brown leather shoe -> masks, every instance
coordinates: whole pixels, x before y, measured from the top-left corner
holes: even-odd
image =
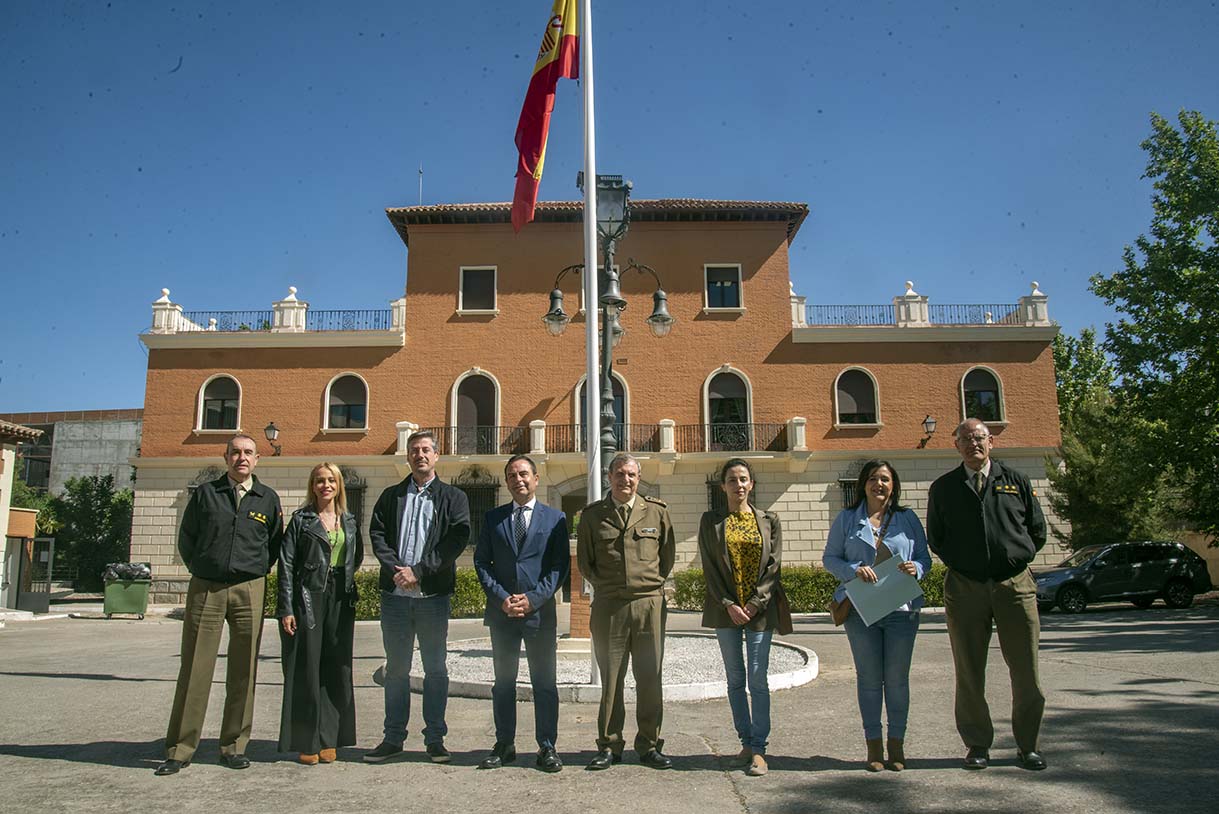
[[[300,753],[298,756],[298,762],[304,765],[310,765],[310,766],[318,764],[320,759],[318,754],[312,754]]]
[[[334,763],[337,759],[337,750],[334,748],[329,748],[327,749],[322,749],[319,754],[320,763]]]
[[[865,767],[869,772],[881,772],[884,768],[884,758],[883,743],[881,739],[866,739],[867,755]]]
[[[902,739],[889,738],[887,741],[888,760],[885,765],[890,771],[901,772],[905,767],[904,745]]]
[[[756,777],[765,776],[768,772],[768,767],[763,755],[756,753],[752,755],[750,764],[745,773],[749,776]]]

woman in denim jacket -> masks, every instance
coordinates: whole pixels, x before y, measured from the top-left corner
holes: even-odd
[[[858,702],[863,723],[867,750],[866,769],[877,772],[886,766],[893,771],[902,771],[905,761],[903,746],[909,707],[909,672],[922,602],[921,596],[868,626],[852,607],[844,623],[856,668]],[[856,485],[857,503],[839,513],[832,526],[822,560],[825,568],[841,581],[833,597],[840,602],[846,598],[845,583],[857,578],[871,583],[878,580],[872,566],[877,562],[878,543],[900,561],[899,570],[920,580],[932,567],[925,532],[915,512],[900,505],[900,479],[892,463],[872,459],[862,467]],[[881,718],[882,701],[888,716],[888,763],[883,758]],[[882,552],[881,560],[888,558],[888,553]]]

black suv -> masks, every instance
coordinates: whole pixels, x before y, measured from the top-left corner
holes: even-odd
[[[1080,613],[1089,602],[1108,600],[1128,600],[1140,608],[1148,608],[1160,596],[1170,608],[1185,608],[1191,605],[1194,595],[1212,590],[1206,560],[1180,543],[1146,541],[1091,546],[1078,550],[1053,569],[1035,573],[1038,608],[1045,612],[1056,606],[1068,613]]]

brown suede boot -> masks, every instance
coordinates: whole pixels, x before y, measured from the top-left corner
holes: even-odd
[[[867,755],[865,767],[868,771],[875,772],[881,772],[884,768],[884,757],[883,744],[882,739],[866,739]]]
[[[889,769],[896,772],[901,771],[905,768],[905,759],[902,739],[889,738],[887,741],[888,761],[885,766]]]

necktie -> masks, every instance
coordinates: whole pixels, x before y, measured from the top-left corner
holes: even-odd
[[[241,484],[237,484],[234,489],[235,502],[237,506],[239,506],[245,493],[245,487]]]
[[[982,471],[978,471],[975,475],[975,482],[974,484],[975,490],[979,495],[983,495],[985,481],[985,477]]]
[[[527,532],[524,513],[525,507],[519,506],[515,508],[514,529],[514,534],[516,545],[518,549],[523,545]]]
[[[622,527],[625,527],[629,521],[630,513],[630,508],[629,504],[624,504],[618,507],[618,513]]]

